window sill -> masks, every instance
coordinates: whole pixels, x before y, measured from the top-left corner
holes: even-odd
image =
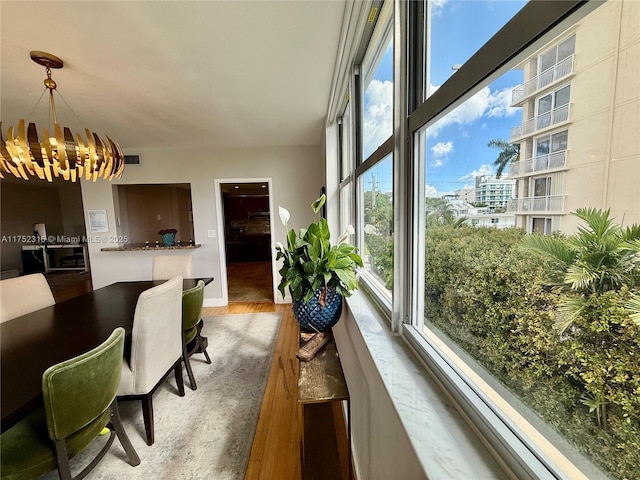
[[[338,324],[339,328],[334,330],[350,391],[352,387],[347,374],[352,369],[343,363],[352,355],[343,355],[341,347],[349,349],[349,341],[345,337],[360,335],[368,351],[355,351],[356,358],[369,354],[403,428],[426,478],[452,479],[465,478],[508,478],[508,476],[455,407],[428,371],[427,367],[401,337],[393,334],[383,316],[361,291],[357,291],[345,301],[347,308],[346,317]],[[356,395],[352,392],[352,412],[359,407],[353,400]],[[357,431],[354,435],[354,445],[357,452]],[[385,414],[383,412],[370,411],[370,415]],[[397,445],[387,445],[392,453]],[[361,462],[368,459],[358,458]]]

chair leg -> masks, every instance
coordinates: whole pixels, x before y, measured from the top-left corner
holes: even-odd
[[[206,359],[207,364],[211,364],[211,360],[208,353],[206,349],[202,344],[200,348],[201,350],[201,351],[204,355]],[[200,344],[202,337],[198,336],[198,340]]]
[[[68,455],[65,440],[56,440],[54,444],[59,475],[61,480],[70,480],[72,479]]]
[[[189,359],[189,354],[187,350],[187,346],[183,340],[182,349],[183,352],[182,357],[182,361],[184,362],[187,372],[192,390],[197,390],[197,387],[195,379]]]
[[[179,396],[185,396],[185,392],[184,385],[182,370],[182,358],[179,358],[174,366],[174,370],[176,382],[178,390]]]
[[[140,464],[140,459],[138,455],[130,441],[121,421],[118,408],[117,399],[114,400],[111,406],[111,422],[118,438],[126,453],[130,463],[134,467]]]
[[[147,444],[151,446],[154,442],[154,427],[153,412],[152,397],[152,393],[150,393],[145,395],[141,398],[145,428],[147,439]]]
[[[196,351],[203,353],[206,359],[207,364],[211,364],[211,360],[206,349],[201,333],[204,323],[202,318],[197,325],[197,335],[196,335],[198,347]]]

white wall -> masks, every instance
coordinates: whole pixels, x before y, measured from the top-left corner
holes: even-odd
[[[368,353],[369,349],[346,303],[342,317],[333,330],[350,396],[352,450],[354,469],[358,479],[365,480],[407,479],[420,480],[427,477],[389,395],[375,362]]]
[[[218,246],[218,236],[223,235],[223,225],[217,225],[217,210],[220,206],[220,199],[215,197],[214,188],[215,180],[237,178],[272,178],[272,204],[274,208],[274,236],[271,240],[285,242],[286,234],[277,214],[277,208],[280,204],[291,212],[290,228],[299,228],[307,225],[314,218],[310,206],[324,183],[324,163],[318,146],[298,146],[292,147],[231,148],[195,148],[190,151],[182,149],[141,150],[131,153],[140,154],[141,165],[127,165],[122,180],[103,181],[81,183],[87,233],[90,239],[89,249],[93,286],[97,288],[119,281],[150,279],[153,251],[111,252],[102,252],[101,248],[118,246],[117,238],[110,238],[117,235],[113,190],[113,184],[173,183],[190,183],[193,207],[195,243],[202,244],[201,248],[190,250],[162,250],[163,254],[188,252],[194,254],[194,273],[196,277],[214,276],[214,281],[205,288],[205,306],[223,305],[223,294],[221,286],[221,262],[224,257]],[[106,209],[109,223],[109,232],[104,234],[90,234],[87,210]],[[216,231],[216,238],[207,238],[208,229]]]

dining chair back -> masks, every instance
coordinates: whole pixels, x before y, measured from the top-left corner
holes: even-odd
[[[54,297],[47,281],[43,274],[38,273],[11,278],[0,281],[0,323],[7,321],[12,319],[32,312],[55,304]]]
[[[173,370],[175,374],[179,395],[184,396],[181,364],[182,356],[182,277],[177,276],[159,285],[151,288],[140,294],[135,310],[131,338],[130,358],[122,361],[122,376],[117,396],[142,400],[144,422],[148,445],[153,444],[154,438],[152,395],[157,388]]]
[[[125,333],[123,327],[117,327],[106,341],[89,352],[49,367],[43,374],[42,381],[44,408],[40,408],[3,433],[1,439],[1,479],[31,479],[57,468],[61,480],[84,478],[104,456],[117,436],[133,466],[139,465],[140,460],[129,440],[120,420],[116,397],[120,380]],[[84,449],[98,436],[106,425],[111,431],[109,438],[95,457],[73,478],[68,460]]]
[[[182,321],[183,335],[182,342],[183,354],[182,358],[185,365],[190,382],[192,390],[196,390],[197,386],[190,362],[190,357],[195,353],[203,353],[208,364],[212,363],[206,350],[207,344],[207,339],[200,334],[203,327],[202,312],[204,296],[204,282],[200,279],[196,286],[182,292]]]
[[[152,280],[166,280],[178,275],[184,278],[193,278],[193,255],[158,255],[153,257],[152,272]]]

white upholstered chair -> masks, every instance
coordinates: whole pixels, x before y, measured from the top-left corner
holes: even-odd
[[[43,274],[38,273],[11,278],[0,281],[0,323],[32,312],[55,304],[54,298],[48,283]]]
[[[147,290],[140,294],[135,311],[132,329],[130,359],[123,359],[122,372],[118,397],[125,399],[141,400],[148,446],[154,444],[154,430],[152,396],[154,392],[170,373],[174,371],[179,394],[184,397],[184,387],[182,375],[182,296],[183,278],[177,275],[166,282]]]
[[[159,255],[153,257],[152,276],[152,280],[166,280],[175,276],[181,276],[184,278],[193,278],[193,255]]]

